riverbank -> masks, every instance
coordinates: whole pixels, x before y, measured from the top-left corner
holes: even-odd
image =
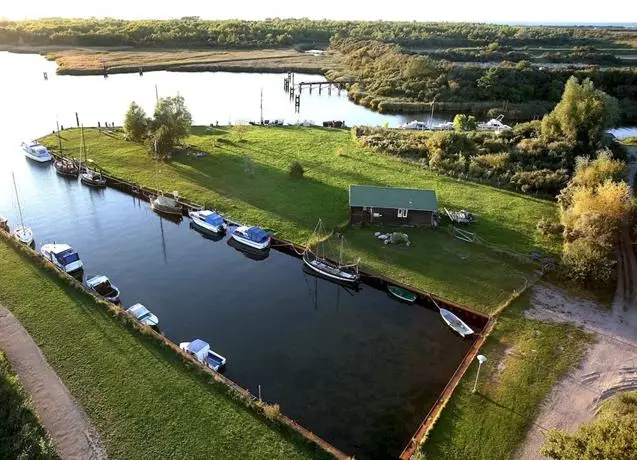
[[[106,67],[108,74],[127,73],[136,73],[140,71],[157,71],[161,70],[198,72],[209,71],[268,73],[281,73],[292,72],[316,74],[324,74],[328,69],[340,68],[340,57],[335,53],[314,54],[301,52],[293,49],[231,50],[187,49],[157,49],[122,47],[67,47],[2,45],[0,50],[17,53],[40,54],[50,61],[55,61],[58,66],[57,73],[61,75],[103,75]]]
[[[103,441],[108,456],[114,458],[237,458],[330,458],[328,454],[311,445],[298,434],[285,426],[268,420],[231,395],[227,387],[213,382],[211,376],[184,362],[172,349],[160,345],[152,335],[132,331],[125,318],[115,315],[92,297],[76,289],[64,278],[34,262],[33,257],[1,240],[0,245],[0,300],[19,320],[39,345],[47,360],[96,427]],[[34,279],[38,279],[38,290],[32,289]]]
[[[235,129],[195,127],[187,141],[198,151],[207,152],[202,159],[181,153],[164,163],[156,163],[146,151],[144,146],[106,135],[95,129],[84,130],[90,157],[99,166],[116,176],[165,191],[177,190],[182,196],[207,207],[217,209],[234,220],[273,229],[281,237],[302,245],[306,243],[320,217],[328,229],[343,224],[348,219],[348,190],[350,183],[432,188],[436,190],[440,207],[465,208],[479,215],[478,222],[470,229],[489,242],[472,244],[457,240],[445,227],[435,230],[406,229],[413,244],[409,249],[384,245],[374,237],[372,228],[346,229],[348,258],[361,258],[364,267],[388,277],[486,313],[494,312],[531,278],[536,267],[527,261],[529,252],[555,253],[559,252],[559,242],[542,237],[534,231],[537,221],[556,212],[553,203],[478,184],[463,182],[436,174],[395,158],[375,153],[358,145],[346,130],[294,127],[250,127],[240,134]],[[73,156],[79,155],[80,130],[65,130],[63,134],[63,151]],[[295,180],[289,176],[288,169],[294,159],[306,168],[305,178]],[[42,140],[48,147],[57,148],[57,137],[49,136]]]

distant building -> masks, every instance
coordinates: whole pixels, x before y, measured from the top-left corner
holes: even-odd
[[[427,189],[419,189],[350,185],[349,194],[350,220],[351,224],[376,224],[430,226],[434,225],[434,214],[437,210],[437,201],[435,191]]]

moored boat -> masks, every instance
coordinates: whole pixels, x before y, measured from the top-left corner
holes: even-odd
[[[52,156],[46,147],[39,143],[34,141],[29,142],[22,142],[21,146],[26,157],[37,162],[47,162],[52,160]]]
[[[350,266],[343,266],[327,259],[318,257],[308,250],[303,253],[303,260],[306,266],[325,277],[339,281],[349,283],[355,283],[359,281],[359,276],[356,265]]]
[[[80,168],[78,164],[74,160],[70,160],[65,158],[61,158],[54,162],[54,166],[57,174],[67,177],[77,178],[80,173]]]
[[[159,322],[158,317],[148,310],[145,306],[140,303],[138,303],[125,310],[137,319],[141,323],[145,325],[153,327],[158,326]]]
[[[227,362],[226,358],[213,351],[208,343],[200,339],[196,339],[191,342],[183,342],[178,346],[184,351],[195,358],[199,362],[220,373],[224,368]]]
[[[40,251],[42,255],[59,269],[67,273],[71,273],[83,269],[83,264],[77,252],[69,244],[58,244],[54,243],[52,244],[45,244],[41,247]]]
[[[16,199],[17,204],[20,218],[21,225],[16,228],[13,233],[14,237],[19,241],[24,244],[29,246],[33,245],[34,240],[33,233],[32,229],[24,225],[23,215],[18,192],[17,185],[15,179],[15,175],[12,171],[12,177]],[[6,228],[8,231],[8,224]],[[6,225],[6,219],[5,222]]]
[[[239,242],[256,249],[265,249],[269,247],[271,243],[271,239],[269,233],[257,226],[247,227],[249,226],[238,226],[231,234],[231,238]]]
[[[409,303],[413,303],[417,300],[418,296],[414,293],[406,289],[396,286],[392,285],[388,285],[387,289],[388,289],[389,293],[400,300]]]
[[[474,333],[474,332],[470,327],[454,314],[450,311],[440,307],[440,314],[446,324],[463,337],[463,338]]]
[[[173,198],[168,197],[163,195],[160,195],[156,197],[151,197],[151,209],[156,212],[171,215],[178,216],[182,216],[183,212],[182,206]]]
[[[202,229],[215,233],[221,233],[225,231],[227,227],[223,217],[219,214],[213,211],[205,210],[201,210],[197,211],[190,211],[188,214],[191,219],[193,224]]]
[[[110,282],[109,278],[103,275],[96,275],[88,278],[86,282],[86,285],[100,296],[109,301],[115,303],[119,303],[120,299],[120,293],[119,289]]]
[[[91,187],[98,188],[105,187],[107,183],[106,179],[103,177],[101,173],[92,170],[88,170],[80,175],[80,181],[84,184]]]

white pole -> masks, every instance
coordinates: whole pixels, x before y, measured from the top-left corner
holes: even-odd
[[[477,358],[479,364],[478,369],[476,376],[476,377],[472,391],[472,393],[475,393],[477,388],[478,379],[481,367],[482,364],[487,361],[487,360],[486,356],[482,355],[478,355]]]
[[[261,386],[259,383],[258,387],[258,391],[259,399],[260,403],[262,401],[261,394]]]

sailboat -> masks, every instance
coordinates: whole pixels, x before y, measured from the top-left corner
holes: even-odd
[[[306,266],[324,277],[346,283],[357,283],[360,277],[358,271],[358,263],[354,264],[344,265],[342,260],[343,256],[344,237],[341,234],[340,239],[339,256],[339,261],[335,262],[323,256],[319,256],[310,249],[309,240],[303,255],[303,261]],[[322,222],[320,218],[312,235],[319,233],[322,228]]]
[[[57,158],[54,163],[54,167],[57,174],[62,176],[74,178],[78,177],[80,172],[80,168],[77,163],[73,159],[69,159],[63,157]],[[59,152],[62,156],[62,143],[60,134],[58,126],[57,136],[58,138]]]
[[[102,175],[102,174],[94,170],[92,170],[86,167],[86,171],[80,174],[80,179],[81,183],[90,187],[100,188],[106,186],[106,179]],[[84,138],[83,125],[81,128],[81,136],[82,150],[84,154],[85,165],[88,164],[87,151]],[[82,170],[80,162],[80,172]]]
[[[23,216],[19,199],[17,187],[14,173],[12,172],[13,183],[16,197],[17,204],[19,212],[20,220],[21,225],[14,230],[13,235],[22,243],[29,246],[33,244],[34,240],[32,228],[24,226]]]
[[[474,334],[474,332],[471,328],[452,312],[439,306],[432,296],[429,297],[435,305],[439,310],[441,316],[443,320],[447,325],[464,338],[467,336]]]

